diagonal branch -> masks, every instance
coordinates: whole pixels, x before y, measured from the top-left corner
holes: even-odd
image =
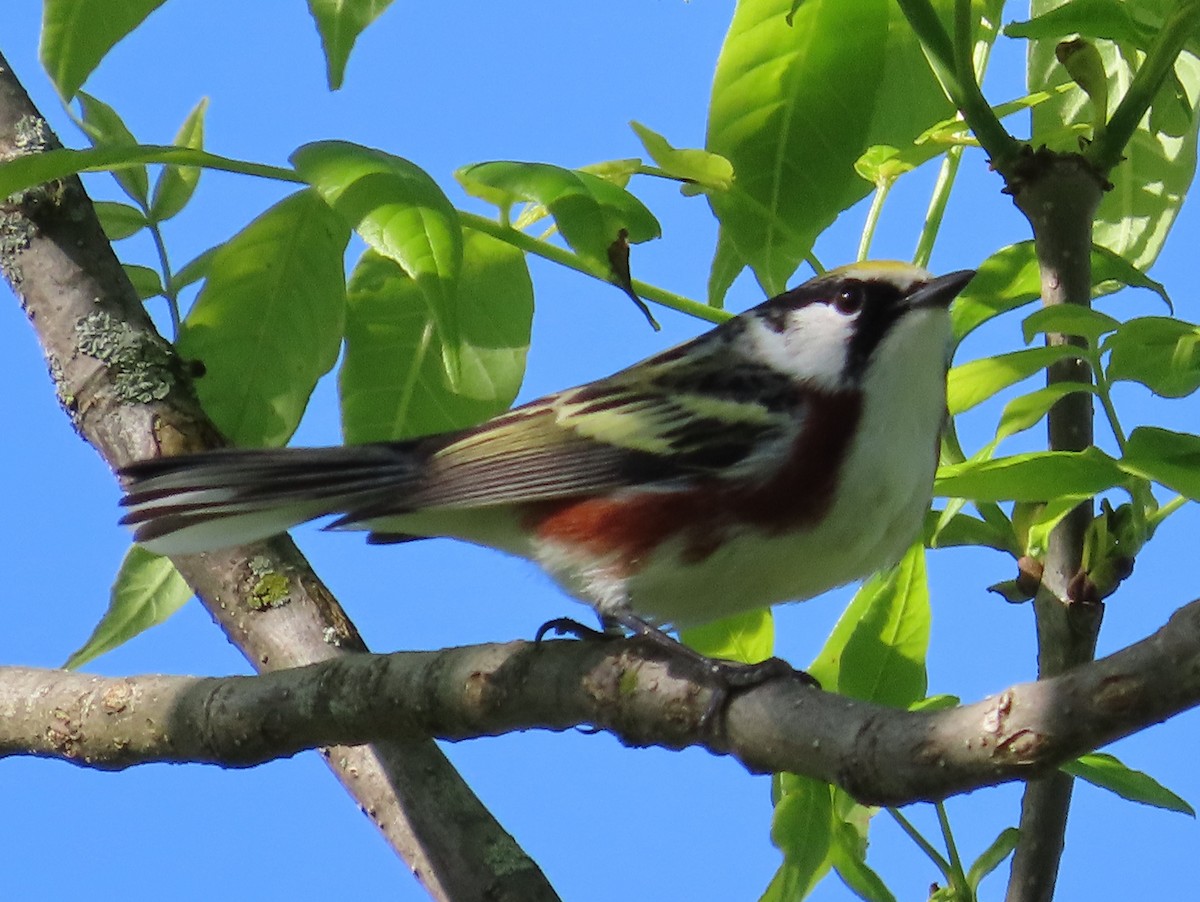
[[[0,269],[21,301],[40,340],[64,408],[80,434],[113,466],[141,458],[217,446],[222,440],[197,404],[172,348],[157,334],[106,240],[80,182],[73,177],[14,195],[0,202]],[[413,733],[400,740],[370,746],[325,748],[326,762],[436,899],[557,899],[543,875],[475,797],[430,738]],[[279,539],[245,548],[178,559],[176,565],[213,616],[256,668],[265,670],[340,657],[366,648],[352,624],[289,539]],[[5,61],[0,56],[0,160],[57,147],[59,143]],[[273,592],[276,601],[268,607],[255,599],[254,589],[271,574],[284,577],[286,592]]]
[[[400,741],[430,735],[456,740],[529,729],[560,730],[587,723],[609,730],[629,745],[698,746],[735,757],[753,772],[799,772],[839,784],[864,803],[894,805],[941,798],[992,784],[1044,775],[1085,752],[1200,704],[1200,600],[1178,610],[1158,632],[1128,648],[1055,677],[1018,685],[975,703],[944,711],[909,713],[814,690],[800,681],[778,680],[732,697],[716,729],[702,726],[711,695],[657,656],[659,651],[634,642],[519,642],[377,656],[360,654],[255,677],[202,678],[170,676],[111,678],[29,668],[0,668],[0,755],[30,754],[63,759],[91,767],[114,769],[151,761],[200,762],[244,767],[332,742]]]

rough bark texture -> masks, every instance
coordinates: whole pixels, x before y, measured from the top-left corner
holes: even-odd
[[[1154,635],[1111,656],[958,708],[933,712],[906,712],[821,692],[798,680],[780,679],[735,695],[714,723],[704,723],[710,695],[655,649],[629,642],[521,642],[379,656],[359,654],[258,677],[199,678],[170,676],[111,678],[28,668],[0,668],[0,755],[35,754],[111,770],[149,761],[186,761],[246,766],[330,742],[352,743],[430,735],[456,740],[528,729],[560,730],[586,723],[610,731],[628,745],[697,746],[735,757],[753,772],[799,772],[840,785],[865,804],[892,805],[935,799],[997,783],[1048,774],[1066,760],[1200,704],[1200,600],[1183,607]]]

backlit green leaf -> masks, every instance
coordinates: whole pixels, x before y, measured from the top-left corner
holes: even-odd
[[[1190,394],[1200,388],[1200,327],[1184,321],[1163,317],[1144,317],[1128,321],[1106,340],[1105,349],[1112,351],[1106,372],[1110,380],[1136,381],[1146,386],[1158,395],[1177,398]]]
[[[831,856],[832,863],[839,877],[859,898],[873,902],[895,902],[895,897],[877,873],[866,864],[865,855],[859,853],[859,844],[855,842],[858,835],[853,826],[843,822],[834,829]]]
[[[759,902],[793,902],[804,897],[831,868],[829,856],[832,839],[833,811],[829,784],[810,778],[793,774],[779,774],[781,795],[775,806],[771,827],[772,842],[784,853],[784,861]]]
[[[82,113],[82,126],[95,148],[120,150],[136,146],[137,141],[116,111],[106,103],[81,91],[79,97]],[[113,176],[128,196],[142,206],[148,204],[149,182],[145,165],[131,165],[113,171]]]
[[[971,866],[967,874],[967,883],[973,889],[977,889],[982,880],[995,870],[1013,852],[1020,837],[1020,832],[1015,828],[1010,827],[1003,830],[989,846],[976,860]]]
[[[1145,272],[1158,256],[1190,185],[1195,171],[1198,122],[1194,104],[1200,100],[1200,60],[1186,49],[1175,62],[1174,73],[1193,102],[1185,111],[1182,127],[1173,127],[1174,135],[1161,131],[1164,115],[1168,120],[1179,111],[1161,109],[1164,104],[1177,108],[1179,102],[1175,91],[1164,91],[1156,98],[1148,121],[1143,121],[1123,150],[1124,161],[1107,174],[1114,187],[1105,193],[1094,226],[1094,242],[1109,249]],[[1089,5],[1052,13],[1064,5],[1057,0],[1033,0],[1030,11],[1033,21],[1045,24],[1046,16],[1078,13],[1077,20],[1088,23],[1086,31],[1097,36],[1122,34],[1121,39],[1096,43],[1108,76],[1109,97],[1121,98],[1145,56],[1135,35],[1157,35],[1164,27],[1167,14],[1176,6],[1173,2],[1148,2],[1110,5],[1103,19],[1095,17]],[[1033,109],[1033,144],[1077,153],[1081,127],[1088,135],[1093,117],[1092,104],[1081,89],[1060,94]],[[1062,34],[1055,34],[1065,23],[1045,29],[1047,37],[1030,42],[1028,85],[1031,91],[1049,89],[1071,79],[1055,57],[1055,47]],[[1136,18],[1136,27],[1122,22],[1128,15]]]
[[[1077,392],[1095,393],[1095,387],[1088,383],[1060,382],[1039,389],[1010,400],[1003,409],[997,429],[996,439],[1001,440],[1033,427],[1047,414],[1051,407],[1062,398]]]
[[[64,101],[69,101],[111,48],[140,24],[149,14],[163,4],[164,0],[122,0],[116,4],[109,0],[44,0],[40,55],[41,62]]]
[[[1081,496],[1093,495],[1121,483],[1125,477],[1115,461],[1096,447],[1081,452],[1059,451],[1035,452],[988,460],[974,460],[939,468],[934,490],[935,496],[958,497],[982,501],[1044,501],[1064,495]]]
[[[498,240],[467,229],[455,318],[461,329],[451,340],[438,329],[439,318],[430,308],[430,300],[395,263],[370,250],[360,259],[349,281],[345,359],[339,376],[344,436],[348,443],[389,440],[456,429],[478,423],[508,408],[521,385],[529,340],[533,307],[532,286],[522,253]],[[443,361],[454,357],[461,375],[458,385],[452,385]]]
[[[734,176],[732,165],[725,158],[701,149],[676,149],[661,135],[635,121],[630,124],[648,153],[665,173],[675,178],[685,181],[684,193],[697,193],[702,190],[728,191]]]
[[[1022,324],[1023,339],[1029,344],[1038,333],[1057,333],[1082,337],[1086,339],[1091,347],[1095,347],[1101,336],[1115,330],[1120,325],[1117,320],[1097,310],[1074,304],[1056,304],[1036,311],[1026,317]]]
[[[948,375],[947,390],[948,409],[953,416],[970,409],[991,397],[1003,389],[1033,375],[1053,363],[1066,358],[1079,356],[1079,349],[1058,345],[1054,346],[1031,348],[971,361],[952,368]]]
[[[309,9],[318,27],[326,59],[328,87],[332,90],[338,90],[342,85],[346,63],[357,37],[389,6],[392,0],[308,0]]]
[[[192,596],[192,590],[179,574],[169,559],[152,553],[135,544],[125,555],[111,591],[108,609],[85,644],[71,655],[64,667],[74,669],[119,646],[143,631],[166,620]]]
[[[164,167],[155,185],[149,210],[156,221],[165,221],[180,212],[190,199],[198,183],[201,168],[193,166],[169,166]],[[191,111],[177,133],[173,143],[177,146],[202,150],[204,142],[204,119],[208,104],[207,98],[202,98]]]
[[[1200,500],[1200,436],[1172,431],[1155,427],[1138,427],[1129,436],[1120,465],[1127,472],[1158,482],[1193,500]]]
[[[700,626],[682,630],[680,634],[681,641],[707,657],[751,663],[758,663],[771,657],[774,649],[774,624],[770,608],[745,612]]]
[[[931,617],[923,547],[915,544],[896,567],[867,579],[841,617],[808,671],[827,690],[896,707],[905,707],[924,696],[926,685],[925,661]]]
[[[608,270],[609,264],[608,249],[624,229],[628,241],[634,245],[660,236],[661,229],[653,214],[634,196],[612,182],[587,172],[567,169],[549,164],[506,161],[477,163],[457,170],[455,176],[468,192],[506,210],[518,202],[530,202],[542,205],[554,216],[557,226],[565,241],[575,252]]]
[[[1084,755],[1072,762],[1062,765],[1061,769],[1094,785],[1112,792],[1127,800],[1189,815],[1195,818],[1195,810],[1187,801],[1163,786],[1147,774],[1129,767],[1112,755],[1098,752]]]
[[[296,428],[318,378],[332,368],[340,347],[345,306],[343,256],[350,232],[314,191],[301,191],[276,204],[215,251],[207,280],[182,327],[177,346],[182,357],[202,363],[206,374],[195,383],[203,406],[229,440],[244,446],[276,446],[284,444]]]
[[[290,159],[297,170],[376,252],[400,265],[427,298],[430,312],[437,318],[437,329],[443,337],[444,366],[452,385],[457,386],[461,376],[454,350],[460,344],[455,295],[462,262],[462,232],[455,209],[431,177],[410,161],[378,150],[338,140],[307,144],[293,153]]]
[[[898,6],[888,0],[808,0],[793,9],[792,0],[745,0],[737,4],[717,66],[710,105],[707,149],[729,160],[736,176],[732,189],[709,197],[721,225],[718,255],[728,259],[733,252],[740,268],[749,265],[768,294],[778,294],[801,261],[810,254],[814,240],[839,214],[871,190],[854,172],[854,164],[869,145],[908,146],[923,131],[952,112]],[[712,279],[709,302],[719,305],[728,278]],[[953,4],[939,1],[938,7],[947,12]],[[929,146],[930,157],[940,151]]]

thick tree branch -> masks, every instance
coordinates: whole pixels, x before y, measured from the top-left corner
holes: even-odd
[[[104,236],[78,179],[73,178],[29,191],[0,203],[0,268],[21,301],[42,344],[63,407],[82,436],[113,466],[141,458],[213,447],[222,441],[194,400],[172,348],[157,334]],[[432,741],[415,733],[374,747],[340,747],[323,750],[330,767],[431,892],[438,899],[557,899],[543,875],[480,803]],[[284,538],[246,548],[174,561],[215,619],[258,670],[267,670],[331,658],[366,649],[350,621],[290,541]],[[58,146],[55,136],[0,56],[0,161]],[[269,595],[260,590],[272,574],[285,577],[285,592],[272,580]]]
[[[35,754],[111,770],[149,761],[202,762],[244,767],[322,744],[394,740],[430,735],[455,740],[529,729],[560,730],[587,723],[609,730],[629,745],[702,746],[718,754],[729,754],[755,772],[791,771],[838,783],[864,803],[893,805],[936,799],[997,783],[1043,775],[1076,756],[1200,704],[1200,600],[1178,610],[1159,632],[1121,651],[1054,677],[1015,686],[973,704],[938,712],[905,712],[818,691],[798,681],[779,680],[732,697],[715,727],[701,727],[710,692],[636,641],[519,643],[380,655],[358,654],[256,677],[203,678],[168,676],[109,678],[27,668],[0,668],[0,755]]]

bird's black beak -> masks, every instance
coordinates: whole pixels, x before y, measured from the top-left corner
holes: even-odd
[[[947,308],[954,299],[966,286],[976,274],[976,270],[961,270],[934,278],[918,287],[909,294],[905,300],[909,309],[936,307]]]

